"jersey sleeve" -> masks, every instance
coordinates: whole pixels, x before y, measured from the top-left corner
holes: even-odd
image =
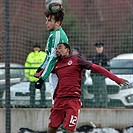
[[[80,67],[81,65],[81,68],[86,69],[90,69],[90,68],[92,64],[92,63],[86,60],[80,56],[78,56],[78,63]]]
[[[51,53],[47,58],[48,59],[44,62],[46,63],[45,69],[41,76],[43,80],[47,79],[49,76],[52,70],[55,65],[55,64],[57,61],[56,55],[56,51],[55,48],[52,48]]]
[[[51,33],[48,39],[47,48],[48,48],[47,51],[48,49],[47,53],[47,57],[45,61],[43,62],[42,67],[43,68],[45,68],[44,71],[41,76],[43,80],[47,79],[52,71],[54,67],[56,62],[57,62],[56,52],[56,48],[59,43],[61,42],[65,42],[68,43],[65,41],[68,41],[66,34],[62,34],[65,32],[63,30],[62,32],[62,27],[60,30],[55,31],[51,32]]]
[[[44,69],[45,68],[48,61],[48,56],[47,54],[44,60],[40,66],[41,69]]]
[[[120,84],[122,80],[122,78],[117,77],[117,76],[110,72],[106,69],[98,65],[94,64],[92,64],[90,68],[92,70],[104,75],[105,76],[116,82],[118,84]]]

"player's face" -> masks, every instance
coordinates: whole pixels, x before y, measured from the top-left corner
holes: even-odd
[[[58,28],[58,23],[60,22],[55,22],[55,19],[53,15],[52,17],[48,16],[50,17],[46,18],[46,22],[45,22],[47,30],[50,31],[54,30]]]
[[[59,44],[56,48],[56,55],[57,57],[61,57],[61,58],[69,55],[69,49],[64,46],[63,44]]]

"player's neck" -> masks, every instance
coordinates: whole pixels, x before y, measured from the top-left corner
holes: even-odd
[[[63,58],[61,59],[66,58],[71,55],[69,54],[69,52],[68,54],[67,54],[61,57]]]
[[[62,27],[60,26],[58,26],[53,29],[55,30],[57,30]]]

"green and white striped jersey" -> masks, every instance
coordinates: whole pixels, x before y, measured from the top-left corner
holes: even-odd
[[[46,57],[44,61],[41,65],[40,68],[45,69],[41,76],[43,80],[47,79],[51,72],[54,66],[57,61],[56,54],[56,46],[60,43],[68,43],[68,38],[66,34],[62,28],[61,27],[58,29],[50,32],[50,33],[49,37],[47,41],[46,52],[47,53]]]

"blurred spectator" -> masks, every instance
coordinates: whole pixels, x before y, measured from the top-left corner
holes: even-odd
[[[94,107],[108,107],[108,96],[106,84],[105,80],[105,76],[102,75],[96,72],[92,71],[91,72],[91,76],[93,84],[94,99],[94,103],[95,103]],[[93,63],[94,63],[103,67],[109,67],[109,59],[105,53],[103,52],[104,46],[104,44],[102,43],[97,43],[95,44],[96,50],[96,55],[93,57],[92,62]]]
[[[38,79],[39,78],[34,77],[34,73],[35,74],[38,67],[39,67],[44,60],[45,56],[46,58],[46,53],[42,51],[41,50],[40,45],[36,43],[33,47],[33,51],[29,53],[26,59],[25,66],[25,67],[30,68],[32,69],[29,69],[25,69],[25,76],[28,81],[30,81],[30,88],[29,86],[30,94],[30,103],[31,107],[34,107],[35,105],[35,95],[36,91],[35,84]],[[45,85],[44,83],[42,89],[40,89],[41,96],[40,105],[41,106],[45,107],[46,105],[45,93],[46,87],[45,89]],[[35,69],[32,68],[37,68]]]
[[[79,55],[83,57],[84,59],[85,57],[81,52],[81,51],[80,47],[76,46],[72,49],[72,55]]]
[[[78,47],[74,47],[72,50],[72,55],[80,55],[80,48]]]

